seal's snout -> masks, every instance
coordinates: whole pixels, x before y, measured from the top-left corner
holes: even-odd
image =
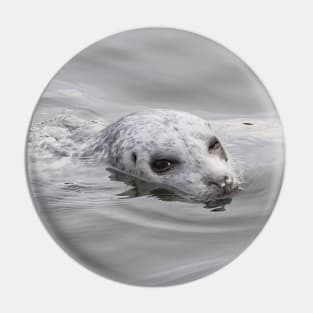
[[[214,186],[220,190],[220,191],[223,195],[232,193],[238,189],[238,185],[235,181],[231,176],[224,176],[218,179],[208,181],[208,186]]]

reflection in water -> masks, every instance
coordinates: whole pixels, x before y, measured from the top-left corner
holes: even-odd
[[[120,181],[133,187],[121,193],[117,194],[117,196],[128,198],[131,198],[143,196],[152,196],[160,200],[165,201],[174,201],[189,202],[193,203],[198,202],[202,203],[204,201],[198,201],[177,189],[170,186],[157,184],[148,182],[113,168],[106,168],[110,173],[109,178],[113,181]],[[232,199],[230,197],[225,199],[212,199],[208,201],[204,202],[204,208],[209,209],[213,212],[221,212],[225,211],[225,205],[231,203]]]

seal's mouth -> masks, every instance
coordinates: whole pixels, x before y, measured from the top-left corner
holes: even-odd
[[[235,186],[230,186],[222,187],[220,191],[216,197],[216,199],[221,199],[219,200],[227,199],[234,196],[234,195],[238,193],[239,189],[239,186],[237,185],[233,185]]]
[[[223,198],[228,197],[233,194],[238,190],[239,186],[238,181],[237,183],[236,178],[229,176],[225,176],[216,181],[212,180],[208,181],[207,183],[209,187],[212,191],[212,194],[214,194],[216,198]]]

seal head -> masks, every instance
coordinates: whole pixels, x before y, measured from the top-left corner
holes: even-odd
[[[148,182],[170,187],[176,189],[185,194],[191,199],[205,202],[214,199],[220,199],[229,198],[238,188],[238,179],[229,161],[225,149],[220,141],[213,132],[208,122],[192,114],[179,111],[160,109],[156,109],[131,114],[121,118],[101,131],[89,151],[106,161],[110,166],[123,172]]]

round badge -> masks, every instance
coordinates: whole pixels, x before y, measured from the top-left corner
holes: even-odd
[[[81,52],[68,62],[53,78],[44,91],[35,109],[27,137],[26,166],[31,195],[39,216],[49,232],[68,254],[91,270],[105,277],[129,284],[145,286],[164,286],[185,283],[215,272],[236,258],[256,237],[271,214],[280,190],[284,168],[284,141],[282,128],[275,106],[263,85],[247,65],[226,48],[204,37],[189,32],[163,28],[148,28],[123,32],[99,41]]]

